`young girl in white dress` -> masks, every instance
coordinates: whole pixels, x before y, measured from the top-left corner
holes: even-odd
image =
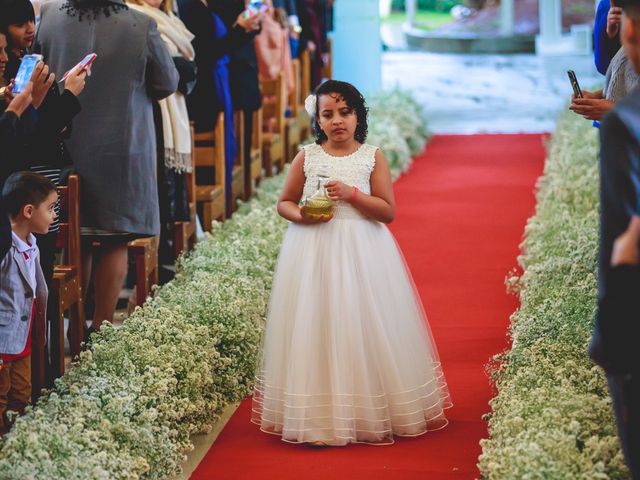
[[[262,360],[254,392],[252,421],[260,425],[263,431],[279,435],[284,441],[320,445],[343,445],[354,443],[391,444],[395,436],[417,436],[429,431],[443,428],[447,423],[443,410],[452,406],[438,356],[421,303],[396,242],[386,225],[394,219],[395,206],[390,173],[387,162],[379,149],[364,143],[367,132],[367,110],[364,99],[355,87],[345,82],[327,81],[319,87],[309,103],[313,114],[316,143],[305,147],[293,160],[278,205],[278,213],[290,222],[280,253],[271,294]],[[335,202],[332,214],[316,217],[298,204],[318,191],[319,175],[331,178],[325,185],[327,196]]]

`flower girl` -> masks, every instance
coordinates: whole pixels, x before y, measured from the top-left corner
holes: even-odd
[[[385,225],[394,219],[395,207],[390,172],[383,154],[375,147],[364,143],[367,135],[367,111],[364,98],[356,88],[346,82],[326,81],[306,102],[307,109],[314,118],[315,144],[306,146],[293,161],[278,203],[278,213],[290,222],[280,253],[271,294],[262,360],[254,393],[252,421],[260,425],[263,431],[279,435],[284,441],[320,445],[344,445],[351,443],[392,444],[394,436],[415,436],[444,427],[447,423],[443,410],[452,404],[422,306],[395,240]]]

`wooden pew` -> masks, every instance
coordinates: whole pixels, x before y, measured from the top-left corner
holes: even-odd
[[[155,236],[133,240],[128,243],[128,253],[130,258],[134,259],[136,272],[136,281],[134,301],[134,306],[143,306],[146,298],[151,295],[152,287],[158,283],[158,256],[159,236]]]
[[[253,195],[254,187],[259,183],[262,176],[262,136],[263,132],[262,119],[262,108],[253,113],[250,155],[249,162],[245,170],[246,174],[245,191],[245,200],[247,200]]]
[[[195,163],[192,159],[193,171],[185,173],[187,184],[189,205],[190,221],[176,221],[174,224],[174,249],[176,260],[183,252],[191,250],[197,241],[196,232],[196,195],[195,172]],[[191,127],[191,144],[192,158],[194,158],[195,144],[194,139],[195,135],[193,125]]]
[[[333,52],[332,39],[328,37],[327,42],[328,60],[326,64],[322,67],[322,75],[323,79],[333,79]]]
[[[245,199],[245,179],[244,138],[244,112],[240,110],[235,112],[234,119],[234,134],[236,142],[236,157],[232,173],[231,188],[231,203],[226,216],[230,216],[235,209],[237,200]]]
[[[297,116],[297,120],[299,131],[299,143],[303,142],[312,134],[311,119],[303,106],[306,99],[311,93],[311,70],[310,55],[308,50],[304,50],[300,56],[300,94],[301,108],[298,109]]]
[[[196,180],[196,198],[200,213],[204,230],[211,231],[213,220],[224,221],[226,214],[225,178],[225,167],[224,114],[219,112],[214,131],[195,133],[195,146],[193,154],[195,168],[206,169],[213,177],[213,183],[204,184]]]
[[[298,114],[301,107],[300,89],[301,85],[300,74],[300,63],[299,59],[293,59],[294,88],[289,94],[287,104],[288,102],[289,115],[285,120],[285,130],[286,162],[291,162],[297,153],[300,142],[300,131]]]
[[[80,181],[77,175],[73,174],[68,177],[67,185],[58,187],[58,191],[60,199],[60,217],[59,230],[56,241],[57,247],[63,250],[62,264],[55,265],[50,295],[52,299],[51,304],[57,305],[56,318],[50,325],[50,336],[51,372],[52,378],[57,378],[63,375],[65,370],[65,348],[64,313],[68,312],[69,321],[68,334],[71,356],[76,357],[81,352],[81,343],[84,339],[85,318],[84,311],[82,285],[81,247],[80,228]],[[39,391],[34,384],[34,392]]]
[[[262,80],[261,83],[263,98],[263,133],[262,144],[263,166],[267,177],[272,176],[275,172],[283,169],[285,161],[285,116],[286,100],[284,79],[282,73],[274,80]]]

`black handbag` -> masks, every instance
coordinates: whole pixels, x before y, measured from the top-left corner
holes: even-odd
[[[179,78],[178,91],[186,96],[192,92],[196,84],[197,68],[195,62],[187,60],[182,57],[173,57],[174,64],[179,74]]]

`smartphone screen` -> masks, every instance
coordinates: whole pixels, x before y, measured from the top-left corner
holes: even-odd
[[[567,72],[574,94],[575,98],[583,98],[583,95],[576,76],[574,71],[572,70],[568,70]]]
[[[267,10],[268,6],[261,0],[251,0],[248,5],[243,14],[244,18],[249,18],[259,13],[259,12],[263,12]]]
[[[42,55],[34,54],[30,54],[23,57],[14,81],[14,86],[12,92],[17,95],[23,91],[30,80],[37,63],[42,60]]]

